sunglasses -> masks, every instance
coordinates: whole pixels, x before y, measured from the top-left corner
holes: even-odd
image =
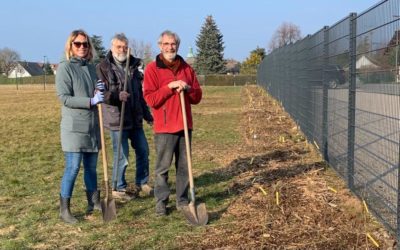
[[[78,48],[80,48],[82,45],[84,48],[88,48],[88,42],[71,42]]]

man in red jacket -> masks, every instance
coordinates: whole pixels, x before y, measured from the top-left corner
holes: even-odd
[[[189,185],[187,159],[186,154],[183,121],[179,93],[185,90],[185,101],[190,140],[193,127],[191,108],[191,104],[198,104],[202,97],[202,92],[194,71],[177,53],[179,48],[180,38],[176,33],[167,30],[162,32],[159,38],[158,43],[161,53],[157,56],[155,61],[147,65],[144,76],[144,97],[147,103],[152,109],[154,120],[153,130],[155,134],[154,138],[157,158],[156,161],[154,194],[156,199],[156,214],[162,216],[167,214],[166,206],[169,200],[170,190],[168,184],[168,171],[172,162],[173,156],[175,156],[176,178],[176,205],[178,210],[188,204],[188,187]]]

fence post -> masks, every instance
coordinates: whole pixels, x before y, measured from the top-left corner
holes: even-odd
[[[397,180],[397,209],[396,213],[397,219],[396,217],[397,223],[396,232],[397,246],[397,250],[400,250],[400,188],[399,190],[400,186],[400,137],[399,139],[399,151],[397,173],[398,171]]]
[[[397,250],[400,250],[400,137],[399,140],[399,150],[397,172],[398,172],[397,179],[397,209],[396,214],[397,218],[396,236],[397,242]]]
[[[325,160],[325,161],[329,162],[328,153],[328,86],[326,76],[326,67],[328,63],[328,59],[329,53],[328,49],[329,39],[329,28],[328,26],[324,26],[324,40],[323,61],[323,99],[322,116],[323,114],[322,121],[322,136],[323,156]]]
[[[396,232],[397,246],[397,250],[400,250],[400,137],[399,140],[399,147],[397,169],[397,206],[396,217],[397,223]],[[399,26],[398,22],[396,22],[397,24],[395,28],[396,30],[396,62],[395,66],[396,68],[395,73],[396,71],[396,77],[395,79],[396,83],[400,83],[398,82],[399,74],[398,55],[399,39],[398,41]],[[397,4],[397,13],[399,13],[399,7]]]
[[[349,53],[350,60],[349,69],[349,74],[350,78],[349,91],[348,116],[348,163],[348,183],[350,190],[354,190],[354,159],[355,137],[355,118],[356,86],[356,62],[357,56],[356,45],[357,33],[356,35],[357,13],[350,13],[350,35]]]
[[[18,91],[18,69],[19,65],[17,64],[15,71],[15,78],[16,88]]]

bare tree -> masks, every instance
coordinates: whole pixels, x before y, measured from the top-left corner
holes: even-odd
[[[153,55],[157,54],[155,53],[157,52],[154,52],[152,47],[150,43],[149,43],[145,46],[144,51],[144,53],[143,60],[145,64],[146,65],[152,61],[153,61]]]
[[[0,49],[0,73],[3,73],[7,75],[7,77],[17,63],[18,60],[20,60],[20,58],[19,54],[15,51],[9,48],[5,47],[6,48]]]
[[[275,32],[268,46],[269,51],[282,47],[291,43],[293,43],[302,38],[301,35],[300,27],[292,23],[283,22]]]
[[[132,50],[132,54],[134,57],[143,59],[144,63],[146,64],[152,60],[153,54],[152,47],[150,43],[145,43],[142,41],[138,41],[134,39],[130,39],[130,46]]]

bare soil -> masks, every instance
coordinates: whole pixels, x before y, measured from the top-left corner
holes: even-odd
[[[396,241],[373,217],[367,210],[366,206],[347,189],[345,184],[322,159],[315,145],[309,143],[290,117],[281,107],[278,102],[257,86],[247,86],[242,89],[243,107],[240,127],[243,143],[228,153],[223,154],[210,152],[210,159],[218,159],[224,168],[214,170],[213,174],[222,178],[233,178],[226,192],[236,194],[236,198],[229,203],[219,219],[225,223],[211,223],[216,216],[213,211],[209,211],[211,221],[202,234],[195,238],[183,238],[181,247],[185,249],[396,249]]]

